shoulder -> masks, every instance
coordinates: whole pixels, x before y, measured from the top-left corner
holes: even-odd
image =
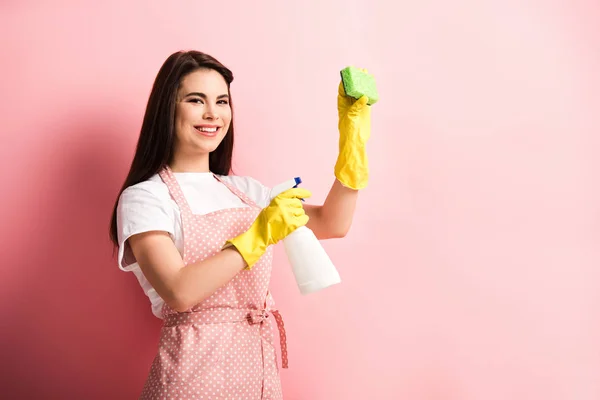
[[[120,194],[117,210],[117,218],[119,227],[124,229],[135,225],[146,225],[153,221],[164,227],[173,223],[175,219],[173,202],[170,196],[168,188],[160,178],[151,177],[150,179],[128,187]]]
[[[261,207],[265,207],[269,204],[271,188],[254,178],[249,176],[239,175],[231,175],[223,176],[219,175],[219,178],[235,187],[246,195]]]
[[[119,203],[125,206],[132,203],[163,203],[167,204],[170,200],[170,196],[168,188],[157,174],[147,180],[128,187],[123,191],[120,197]]]

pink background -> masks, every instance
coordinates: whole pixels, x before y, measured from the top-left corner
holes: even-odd
[[[149,90],[160,64],[174,50],[195,48],[214,55],[233,70],[237,125],[236,172],[254,176],[270,186],[299,174],[320,203],[332,183],[337,141],[336,92],[340,69],[350,64],[368,68],[376,77],[382,100],[372,108],[371,185],[362,195],[351,232],[345,239],[323,243],[343,277],[343,285],[306,297],[299,294],[281,247],[277,247],[273,291],[284,316],[289,338],[290,368],[282,373],[286,399],[585,400],[600,399],[600,236],[600,193],[598,189],[600,106],[600,8],[595,1],[489,0],[373,2],[368,7],[364,1],[165,2],[153,1],[13,1],[0,2],[2,159],[0,319],[1,393],[8,398],[131,399],[138,395],[155,352],[160,325],[133,275],[118,271],[107,237],[110,210],[131,160]]]

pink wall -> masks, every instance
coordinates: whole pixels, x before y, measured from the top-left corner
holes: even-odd
[[[372,172],[371,187],[362,194],[353,229],[346,239],[324,243],[343,276],[343,284],[313,296],[299,296],[281,247],[277,248],[273,290],[284,315],[289,339],[290,369],[282,372],[286,399],[537,400],[588,400],[600,398],[600,313],[598,149],[600,144],[600,34],[597,27],[600,8],[591,1],[537,1],[533,0],[373,2],[368,8],[363,1],[283,2],[172,2],[110,1],[0,2],[1,71],[2,168],[0,294],[1,393],[9,398],[132,399],[138,394],[155,351],[159,325],[133,275],[118,271],[106,236],[110,209],[130,161],[151,83],[165,56],[178,49],[195,48],[213,54],[233,69],[238,130],[236,171],[255,176],[270,185],[300,174],[318,202],[323,200],[331,182],[337,142],[335,98],[339,69],[349,64],[364,66],[377,76],[382,101],[373,108],[373,133],[370,148]]]

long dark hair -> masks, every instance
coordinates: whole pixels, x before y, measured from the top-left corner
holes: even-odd
[[[178,51],[169,56],[160,69],[155,79],[148,101],[134,157],[128,174],[119,192],[114,205],[110,227],[110,240],[118,247],[118,240],[116,214],[120,196],[126,188],[146,180],[161,170],[171,161],[175,134],[175,119],[176,97],[181,82],[185,76],[199,69],[211,69],[220,73],[227,83],[228,91],[233,80],[233,73],[217,60],[209,55],[196,51]],[[228,131],[223,140],[215,150],[209,154],[209,168],[211,172],[221,175],[230,175],[234,140],[233,108],[230,94],[230,105],[232,109],[232,119]]]

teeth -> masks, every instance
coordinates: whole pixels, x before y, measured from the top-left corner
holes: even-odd
[[[217,131],[217,128],[200,127],[196,129],[200,130],[198,131],[213,133]]]

